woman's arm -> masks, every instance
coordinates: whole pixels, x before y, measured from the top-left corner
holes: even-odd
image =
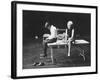
[[[73,39],[74,35],[74,29],[72,29],[71,39]]]
[[[65,42],[67,42],[68,34],[67,35],[67,30],[66,28],[65,38]]]
[[[72,29],[71,37],[67,40],[72,41],[74,36],[74,29]]]

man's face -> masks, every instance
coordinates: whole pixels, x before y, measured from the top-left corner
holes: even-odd
[[[50,29],[50,26],[48,22],[45,23],[45,28]]]

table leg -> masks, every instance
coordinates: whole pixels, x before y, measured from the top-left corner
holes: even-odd
[[[54,64],[53,53],[53,49],[54,48],[50,47],[51,51],[51,56],[52,64]]]
[[[70,56],[71,44],[69,41],[68,46],[68,56]]]
[[[79,47],[74,47],[80,51],[80,54],[83,58],[85,62],[85,57],[84,50]]]

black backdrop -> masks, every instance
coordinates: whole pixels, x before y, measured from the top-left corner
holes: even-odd
[[[44,33],[48,32],[48,30],[44,29],[44,25],[46,21],[47,20],[48,20],[54,25],[58,28],[63,29],[67,28],[66,27],[66,24],[68,20],[72,20],[74,23],[75,30],[76,34],[78,34],[82,36],[88,36],[86,35],[90,36],[90,29],[91,31],[90,27],[91,21],[90,23],[91,19],[90,20],[91,15],[90,14],[80,13],[69,13],[65,12],[67,13],[57,12],[52,12],[36,11],[32,11],[24,10],[23,13],[23,37],[24,39],[33,38],[33,40],[36,35],[40,37],[40,38],[42,37]]]

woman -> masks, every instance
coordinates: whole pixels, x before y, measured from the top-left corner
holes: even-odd
[[[72,21],[68,21],[67,24],[66,35],[67,33],[67,40],[66,38],[68,45],[68,56],[70,56],[71,43],[74,39],[74,31],[73,22]]]

